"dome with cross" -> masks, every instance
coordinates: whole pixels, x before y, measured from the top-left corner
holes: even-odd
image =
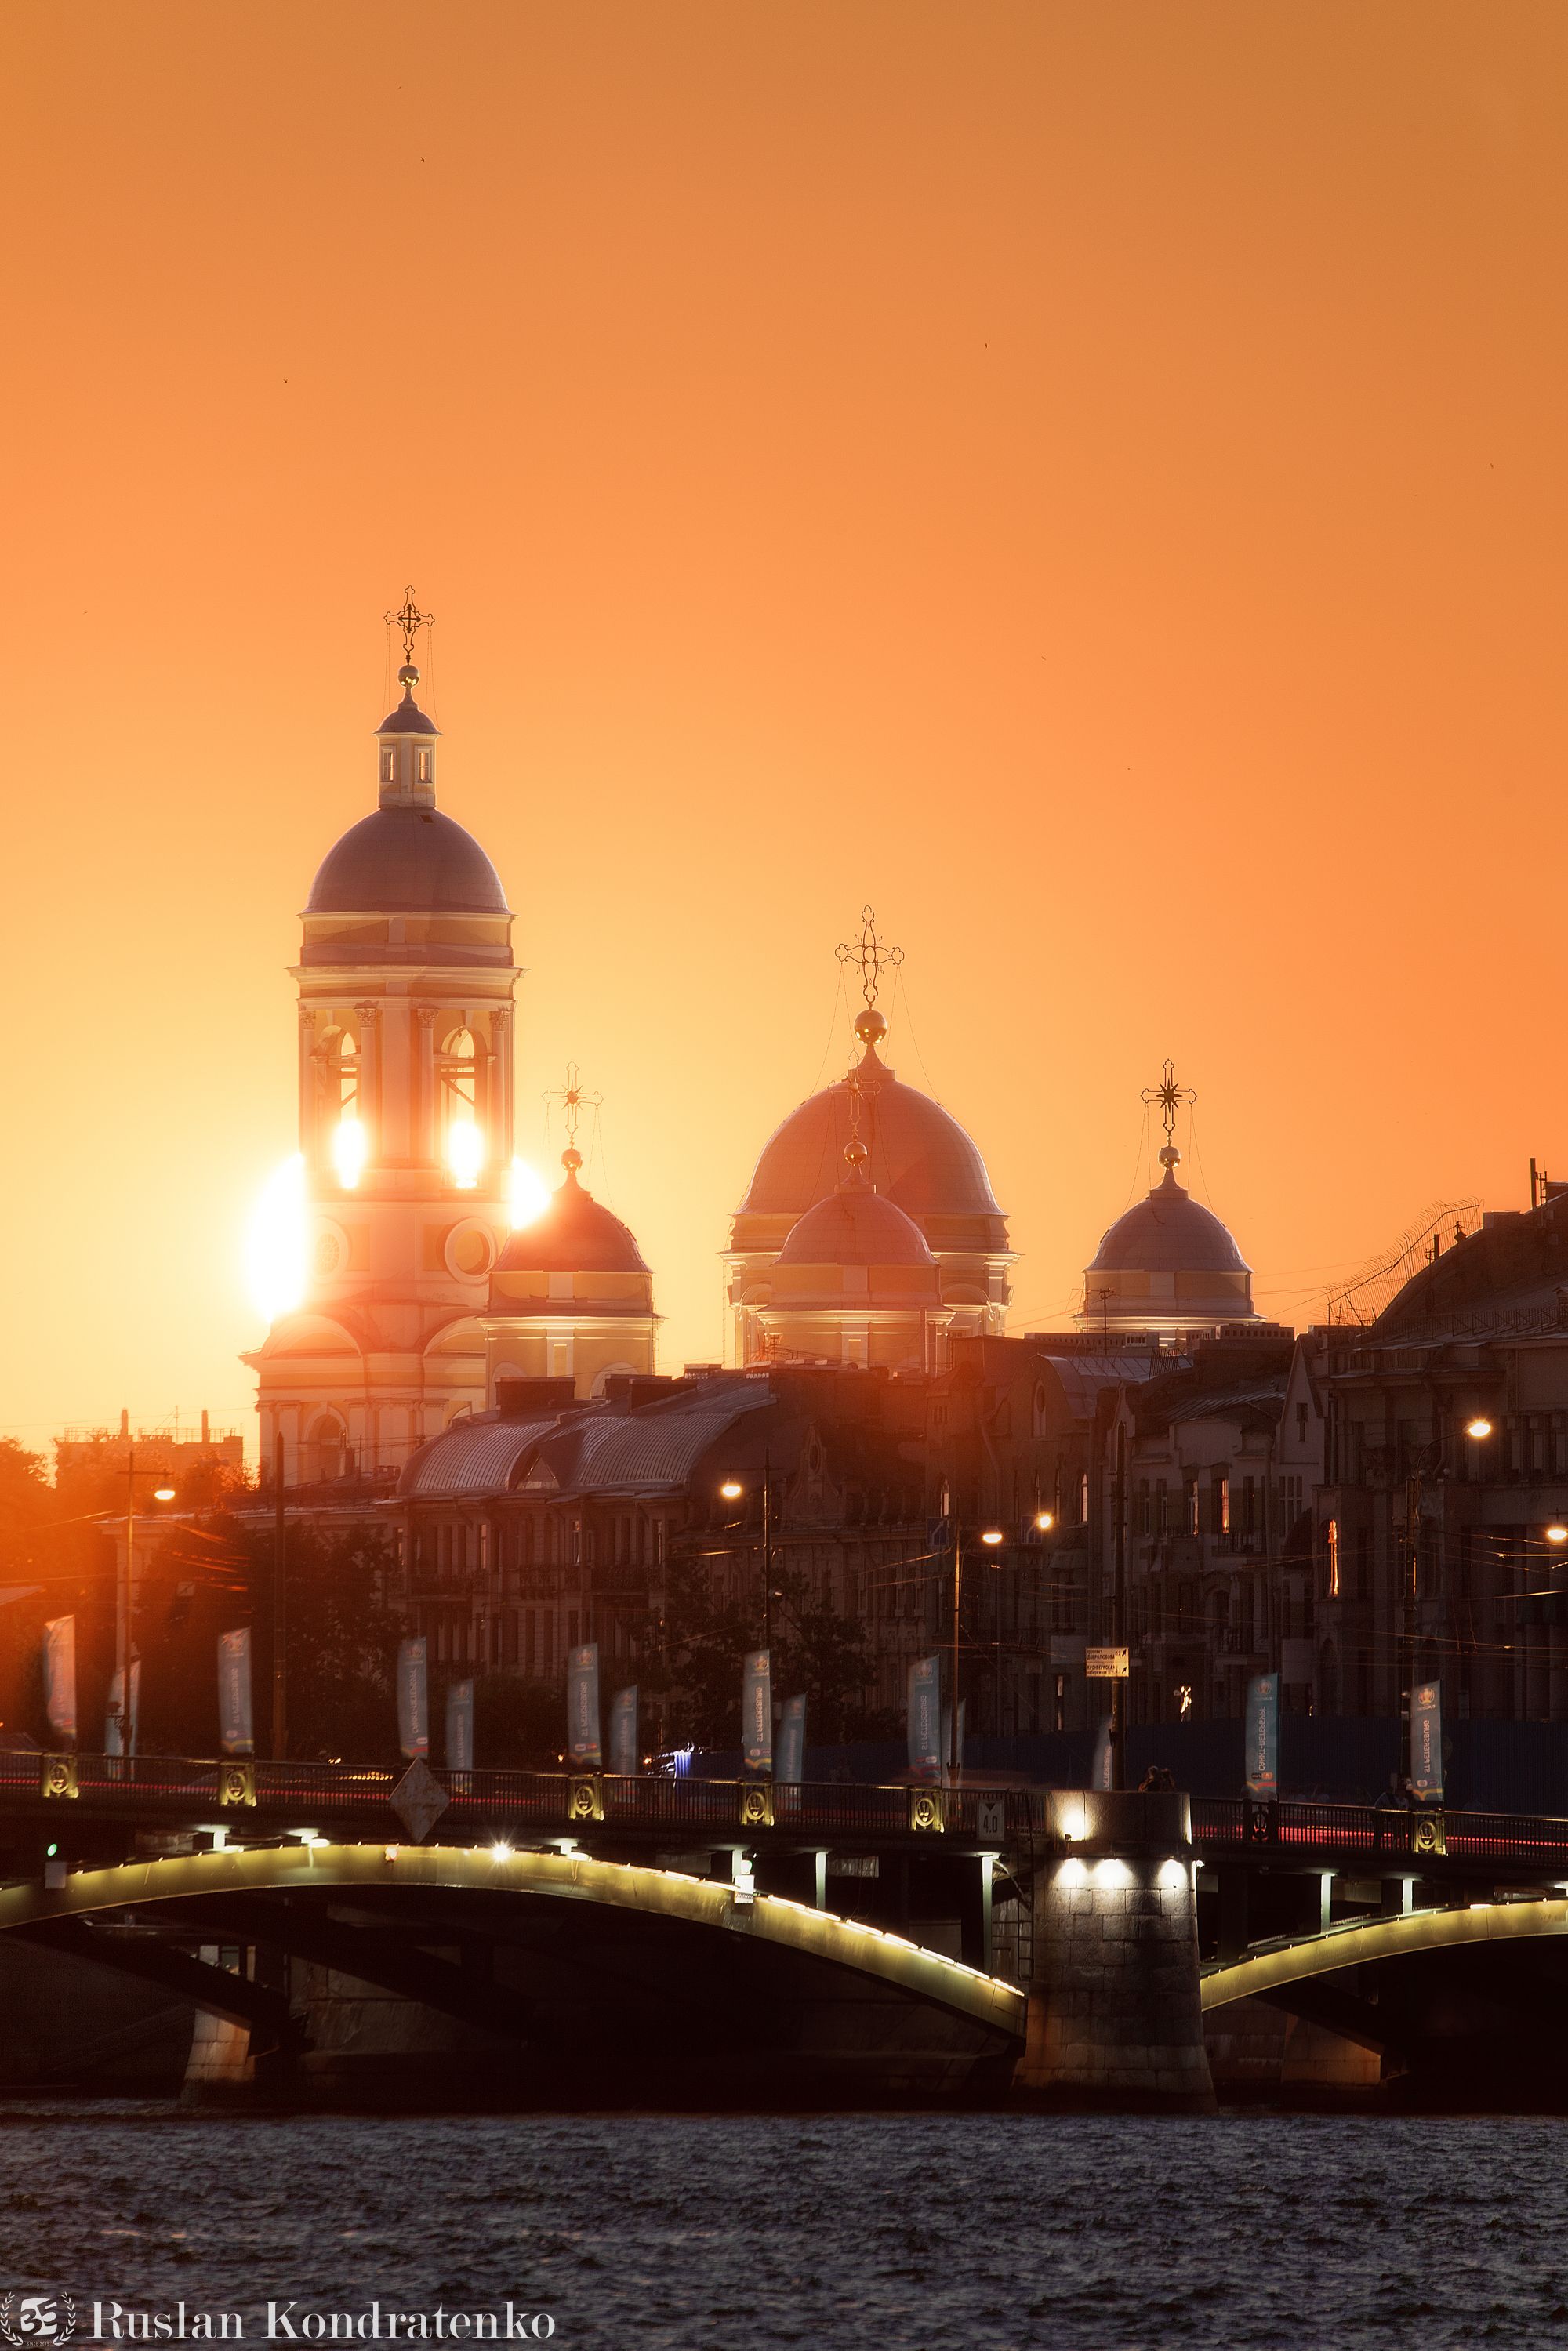
[[[1166,1138],[1158,1158],[1165,1171],[1162,1181],[1108,1228],[1085,1274],[1084,1303],[1079,1320],[1083,1328],[1122,1332],[1133,1329],[1174,1332],[1259,1320],[1251,1297],[1251,1273],[1233,1237],[1219,1217],[1193,1198],[1176,1176],[1182,1155],[1174,1140],[1177,1109],[1197,1100],[1193,1091],[1180,1086],[1167,1060],[1160,1085],[1145,1092],[1145,1102],[1160,1106]]]
[[[864,1002],[854,1024],[860,1058],[844,1077],[812,1095],[791,1111],[764,1146],[733,1223],[727,1260],[742,1361],[755,1352],[754,1314],[771,1296],[773,1265],[794,1242],[795,1227],[823,1203],[830,1219],[842,1217],[842,1178],[847,1146],[858,1145],[871,1197],[907,1217],[939,1264],[942,1299],[955,1308],[955,1329],[998,1332],[1003,1326],[1012,1258],[1006,1218],[995,1196],[981,1153],[961,1123],[929,1094],[899,1081],[882,1055],[889,1023],[875,1001],[881,977],[903,958],[878,937],[871,908],[863,909],[862,938],[839,949],[841,959],[859,967]]]

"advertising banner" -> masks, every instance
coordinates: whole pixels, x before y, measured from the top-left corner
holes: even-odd
[[[75,1620],[72,1614],[46,1623],[44,1629],[44,1666],[47,1719],[52,1731],[64,1746],[74,1749],[78,1740]]]
[[[785,1700],[781,1718],[776,1776],[779,1782],[797,1786],[804,1780],[804,1740],[806,1712],[806,1697],[802,1692]]]
[[[1280,1676],[1272,1674],[1251,1677],[1248,1682],[1245,1705],[1244,1764],[1246,1794],[1254,1801],[1270,1801],[1278,1796],[1278,1749]]]
[[[639,1711],[639,1687],[634,1685],[614,1693],[610,1710],[610,1750],[609,1769],[613,1775],[636,1776],[640,1771]]]
[[[254,1753],[251,1644],[251,1629],[245,1627],[219,1634],[217,1644],[218,1691],[221,1748],[226,1757],[251,1757]]]
[[[445,1761],[448,1770],[470,1772],[474,1768],[474,1705],[475,1685],[470,1677],[448,1685],[445,1702]]]
[[[598,1771],[602,1765],[601,1729],[598,1644],[592,1642],[570,1650],[568,1664],[568,1760],[573,1769]]]
[[[907,1689],[907,1732],[909,1769],[919,1781],[934,1782],[940,1779],[943,1766],[940,1658],[933,1655],[913,1660],[909,1667]]]
[[[397,1656],[396,1688],[400,1749],[405,1759],[427,1759],[429,1751],[429,1728],[427,1689],[427,1645],[423,1636],[401,1643]]]
[[[1110,1717],[1105,1717],[1101,1719],[1096,1734],[1091,1769],[1090,1786],[1094,1791],[1110,1792],[1113,1785],[1113,1770]]]
[[[773,1766],[770,1656],[767,1649],[746,1654],[743,1670],[741,1730],[742,1760],[746,1771],[770,1775]]]
[[[1412,1692],[1410,1717],[1410,1756],[1409,1775],[1415,1794],[1423,1802],[1440,1803],[1443,1799],[1443,1773],[1440,1684],[1417,1685]]]

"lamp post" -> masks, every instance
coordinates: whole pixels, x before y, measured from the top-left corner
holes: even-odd
[[[963,1565],[963,1541],[961,1523],[956,1515],[952,1516],[953,1573],[951,1686],[949,1736],[949,1778],[955,1784],[959,1766],[960,1653]],[[1004,1541],[1003,1530],[993,1526],[980,1530],[980,1541],[994,1552]],[[947,1512],[949,1497],[946,1487],[943,1493],[944,1515]]]
[[[135,1535],[135,1478],[165,1475],[153,1467],[137,1471],[134,1443],[131,1443],[127,1449],[123,1569],[117,1581],[116,1605],[116,1691],[110,1708],[121,1759],[131,1757],[133,1745],[134,1718],[131,1703],[133,1623],[133,1550]],[[154,1489],[152,1499],[164,1503],[176,1498],[174,1487],[165,1484]]]
[[[764,1649],[771,1655],[772,1548],[770,1456],[765,1451],[761,1475],[762,1510],[762,1559],[764,1587]],[[731,1501],[740,1499],[746,1489],[743,1480],[732,1475],[724,1480],[719,1489],[722,1499]]]

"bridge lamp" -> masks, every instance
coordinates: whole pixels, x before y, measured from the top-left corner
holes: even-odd
[[[1477,1416],[1467,1424],[1466,1434],[1471,1438],[1479,1441],[1490,1437],[1492,1432],[1492,1423],[1483,1416]]]
[[[493,1844],[490,1849],[490,1856],[493,1862],[501,1863],[512,1857],[513,1848],[507,1842],[498,1840]]]

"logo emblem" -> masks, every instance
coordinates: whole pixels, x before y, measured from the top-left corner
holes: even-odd
[[[47,2346],[64,2346],[77,2331],[77,2311],[70,2295],[64,2294],[21,2294],[11,2292],[0,2299],[0,2336],[16,2351],[47,2351]]]

